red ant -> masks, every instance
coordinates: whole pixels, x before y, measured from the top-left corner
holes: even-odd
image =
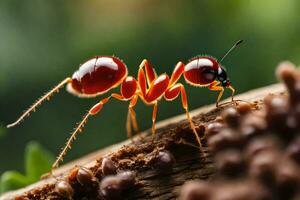
[[[178,82],[182,74],[186,82],[194,86],[203,87],[207,87],[211,90],[220,92],[217,99],[216,106],[218,107],[225,88],[231,89],[232,93],[232,102],[235,91],[228,78],[225,70],[220,63],[230,52],[243,41],[239,39],[222,58],[219,63],[215,58],[208,56],[198,56],[190,60],[185,66],[183,62],[177,63],[170,78],[165,73],[158,76],[149,62],[145,58],[139,66],[137,81],[134,77],[128,75],[127,68],[125,64],[118,58],[110,56],[97,56],[83,63],[76,72],[72,76],[65,79],[43,96],[27,110],[13,123],[6,127],[12,127],[20,123],[32,111],[45,100],[49,98],[62,87],[67,83],[67,91],[79,97],[95,97],[108,92],[110,90],[121,85],[120,90],[121,94],[113,93],[110,96],[103,99],[93,106],[83,118],[68,140],[65,146],[52,166],[53,169],[58,167],[59,164],[63,159],[67,151],[71,146],[77,135],[85,125],[89,116],[97,114],[110,99],[113,98],[123,101],[130,101],[129,103],[126,127],[128,137],[131,137],[131,124],[136,132],[138,129],[134,108],[139,97],[146,105],[153,105],[152,124],[152,134],[155,135],[155,125],[158,101],[163,97],[168,101],[174,100],[181,94],[182,105],[186,113],[187,118],[199,144],[200,149],[202,149],[201,141],[198,135],[189,113],[186,92],[184,85]]]

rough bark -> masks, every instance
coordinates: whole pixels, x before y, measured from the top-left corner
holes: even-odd
[[[157,134],[153,141],[148,130],[141,134],[145,138],[141,140],[139,136],[134,137],[135,142],[133,145],[129,140],[110,146],[85,156],[77,160],[71,162],[61,167],[54,171],[54,176],[59,177],[69,174],[75,165],[80,166],[84,166],[91,169],[95,172],[99,169],[102,157],[106,155],[110,156],[119,169],[128,169],[136,171],[138,183],[135,188],[126,193],[124,198],[129,199],[173,199],[177,197],[179,188],[185,181],[193,179],[208,179],[214,174],[214,164],[205,146],[203,151],[207,152],[206,157],[201,154],[197,148],[182,143],[180,139],[182,138],[187,142],[191,142],[196,145],[193,133],[190,129],[189,124],[185,119],[185,114],[158,122],[157,125]],[[25,188],[2,195],[1,200],[14,199],[21,196],[37,199],[60,199],[52,190],[57,179],[50,177]],[[209,122],[214,121],[221,111],[231,105],[227,104],[220,108],[216,108],[212,105],[202,107],[191,112],[193,120],[198,128],[200,135],[204,133],[205,127]],[[244,93],[234,98],[254,103],[256,109],[261,109],[263,97],[271,93],[280,93],[284,92],[284,88],[281,84],[277,84]],[[153,165],[154,158],[161,149],[167,149],[176,157],[176,163],[173,169],[162,174]]]

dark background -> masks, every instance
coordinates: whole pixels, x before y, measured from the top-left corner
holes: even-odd
[[[88,108],[104,96],[93,99],[82,99],[74,97],[63,90],[52,98],[51,102],[46,102],[21,125],[7,130],[5,125],[15,120],[22,112],[45,92],[66,77],[71,75],[78,68],[79,64],[96,55],[116,55],[126,62],[130,74],[136,76],[138,67],[143,58],[149,59],[159,73],[171,73],[175,64],[180,60],[185,62],[194,55],[205,54],[219,58],[239,39],[244,39],[244,43],[223,62],[238,93],[275,82],[274,69],[279,61],[287,59],[300,64],[300,2],[296,0],[261,0],[229,1],[209,0],[203,1],[185,0],[169,1],[147,0],[142,1],[134,0],[126,1],[122,0],[100,1],[51,0],[47,1],[33,0],[22,1],[18,0],[0,1],[0,151],[0,174],[5,170],[23,170],[23,160],[24,148],[29,141],[36,140],[56,155],[77,123]],[[125,123],[128,102],[111,101],[101,113],[91,119],[67,156],[67,160],[73,159],[104,146],[126,139]],[[217,94],[205,88],[195,88],[188,85],[187,88],[190,110],[214,102]],[[183,113],[179,100],[172,102],[161,101],[158,110],[158,121],[178,114]],[[152,108],[139,103],[136,109],[141,131],[150,128]]]

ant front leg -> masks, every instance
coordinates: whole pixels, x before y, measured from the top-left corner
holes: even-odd
[[[181,92],[181,96],[182,106],[186,112],[186,115],[194,134],[199,145],[200,151],[202,151],[203,150],[201,141],[191,117],[189,112],[188,109],[188,104],[187,97],[185,89],[183,85],[179,83],[178,83],[173,86],[169,88],[168,89],[165,93],[164,96],[167,101],[171,101],[177,98]]]
[[[229,85],[228,88],[232,91],[231,98],[232,102],[234,103],[235,102],[234,99],[235,89],[231,86],[233,85]]]
[[[215,81],[209,85],[209,89],[213,91],[220,91],[220,92],[217,99],[216,106],[217,107],[219,107],[219,103],[222,97],[224,92],[224,88],[222,86],[218,86],[218,84],[221,82]]]
[[[181,99],[183,108],[185,109],[187,118],[190,123],[190,125],[194,133],[200,148],[200,151],[204,150],[203,149],[201,141],[199,136],[197,132],[194,124],[191,117],[190,116],[188,109],[187,97],[185,89],[183,85],[181,83],[180,85]]]

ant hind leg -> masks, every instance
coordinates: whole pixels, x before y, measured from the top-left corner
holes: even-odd
[[[53,163],[51,171],[59,166],[60,162],[62,162],[69,148],[70,150],[73,143],[76,139],[77,135],[82,131],[82,129],[85,125],[86,124],[89,117],[95,115],[100,112],[104,105],[109,101],[111,97],[115,98],[119,100],[123,100],[125,99],[121,96],[116,94],[112,94],[112,95],[108,97],[103,99],[96,104],[86,113],[81,121],[80,121],[78,125],[72,133],[71,136],[66,143],[64,147],[61,151],[55,162]]]

